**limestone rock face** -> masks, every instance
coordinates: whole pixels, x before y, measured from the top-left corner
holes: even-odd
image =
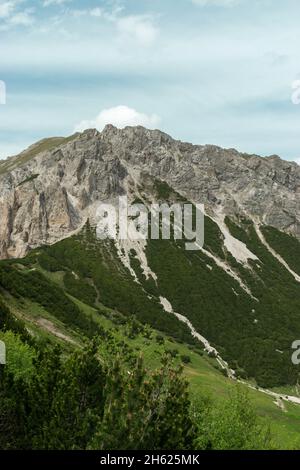
[[[127,127],[121,130],[109,125],[101,133],[93,129],[56,142],[55,146],[45,150],[45,142],[32,147],[18,156],[0,163],[0,258],[23,257],[29,249],[45,244],[51,244],[68,236],[80,229],[89,217],[93,221],[98,202],[107,202],[119,195],[128,194],[139,185],[145,175],[165,181],[175,190],[193,202],[204,203],[208,214],[220,213],[234,216],[241,213],[257,222],[275,226],[300,238],[300,165],[282,160],[277,155],[266,158],[240,153],[233,149],[224,149],[210,145],[203,146],[180,142],[157,130],[148,130],[142,127]]]

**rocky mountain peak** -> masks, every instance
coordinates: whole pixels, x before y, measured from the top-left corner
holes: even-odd
[[[148,175],[154,180],[161,180],[192,202],[204,203],[209,214],[228,215],[234,216],[241,214],[265,224],[271,225],[300,237],[300,168],[296,163],[286,162],[275,156],[265,158],[211,145],[195,145],[178,141],[158,130],[150,130],[139,126],[120,129],[108,124],[101,133],[92,128],[67,138],[45,139],[15,157],[0,164],[0,207],[2,218],[0,233],[0,257],[21,257],[30,249],[45,243],[53,243],[73,233],[85,223],[88,217],[92,217],[97,203],[109,200],[117,195],[128,193],[129,185],[133,191],[142,181],[143,175]]]

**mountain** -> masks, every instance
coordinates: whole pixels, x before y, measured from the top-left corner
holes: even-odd
[[[30,249],[45,243],[56,242],[83,226],[89,216],[93,221],[95,203],[123,194],[134,195],[147,176],[163,181],[190,201],[205,203],[208,213],[216,217],[221,221],[224,216],[245,216],[260,224],[270,225],[296,236],[300,237],[300,208],[299,204],[300,178],[300,167],[295,163],[286,162],[275,156],[266,158],[238,153],[234,150],[226,150],[213,146],[198,146],[180,142],[159,131],[153,131],[138,127],[128,127],[122,130],[109,125],[100,133],[94,129],[66,138],[46,139],[34,145],[19,155],[2,162],[0,166],[0,208],[3,219],[0,235],[0,254],[2,258],[23,256]]]
[[[2,162],[0,166],[0,207],[2,218],[0,233],[0,284],[4,298],[20,316],[30,322],[32,314],[27,305],[35,305],[45,313],[31,324],[46,323],[49,315],[59,320],[66,330],[75,327],[91,337],[95,327],[92,317],[87,319],[82,303],[95,310],[109,309],[127,317],[135,316],[138,320],[186,344],[200,345],[216,358],[228,375],[269,387],[298,384],[299,368],[291,363],[292,343],[300,336],[300,205],[300,167],[275,156],[264,158],[208,145],[202,146],[177,141],[157,130],[153,131],[140,127],[128,127],[122,130],[109,125],[101,132],[90,130],[65,138],[44,139],[19,155]],[[181,240],[113,241],[99,241],[95,234],[96,210],[99,202],[112,202],[126,194],[130,202],[141,201],[146,205],[156,202],[188,201],[192,203],[203,203],[205,207],[205,243],[200,251],[185,251]]]

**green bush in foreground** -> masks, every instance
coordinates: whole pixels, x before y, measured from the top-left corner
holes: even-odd
[[[181,375],[181,369],[175,368],[166,358],[159,370],[149,373],[145,370],[141,358],[136,358],[134,366],[130,368],[119,356],[112,361],[105,363],[99,360],[97,349],[94,343],[83,350],[76,351],[64,361],[57,350],[44,351],[35,362],[35,373],[30,375],[30,380],[15,376],[5,367],[1,369],[0,394],[0,449],[160,449],[166,448],[183,449],[192,447],[196,428],[191,421],[189,413],[190,405],[186,382]]]
[[[203,399],[191,407],[187,383],[181,374],[182,368],[173,366],[168,356],[164,357],[160,368],[152,372],[146,370],[140,357],[132,356],[130,361],[121,354],[116,354],[113,360],[99,358],[98,346],[94,343],[63,358],[58,349],[43,350],[34,361],[28,376],[17,374],[5,367],[0,368],[0,449],[49,449],[68,450],[79,449],[112,450],[215,449],[265,449],[271,446],[269,430],[260,424],[246,395],[237,390],[223,405],[216,405],[208,399]]]
[[[225,402],[217,405],[206,398],[201,398],[195,408],[195,418],[198,425],[198,436],[196,440],[195,446],[199,449],[230,450],[262,450],[272,448],[270,429],[266,426],[261,424],[250,402],[247,394],[237,387]]]

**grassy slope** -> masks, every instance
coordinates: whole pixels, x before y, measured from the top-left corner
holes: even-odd
[[[54,148],[67,143],[75,138],[76,134],[68,137],[56,137],[44,139],[30,147],[17,156],[16,157],[12,157],[0,163],[0,175],[4,174],[9,171],[11,171],[21,165],[25,164],[40,153],[50,150],[54,149]]]
[[[256,302],[244,292],[236,281],[229,276],[202,252],[186,252],[179,243],[168,241],[152,241],[148,243],[146,254],[150,267],[158,276],[158,286],[144,279],[139,269],[138,260],[132,256],[132,264],[140,279],[141,285],[135,283],[115,253],[114,245],[97,241],[91,229],[51,246],[33,251],[25,260],[0,262],[0,284],[13,295],[20,295],[47,307],[55,308],[56,316],[67,325],[94,331],[85,321],[79,309],[66,297],[65,292],[77,297],[85,303],[96,306],[99,302],[109,308],[117,310],[128,316],[135,315],[142,323],[146,323],[184,342],[193,342],[188,329],[171,314],[165,313],[157,299],[161,294],[170,300],[175,310],[187,316],[198,330],[218,348],[221,354],[240,375],[256,378],[261,386],[268,387],[297,383],[299,368],[291,364],[291,345],[300,329],[300,286],[293,278],[259,241],[251,225],[244,230],[231,223],[230,228],[236,236],[242,238],[261,261],[253,264],[251,270],[240,265],[227,253],[221,253],[221,241],[216,225],[207,223],[207,249],[221,257],[225,257],[260,301]],[[50,288],[45,279],[46,273],[63,281],[64,289]],[[34,270],[44,268],[44,275],[40,275]],[[282,355],[275,350],[283,351]]]
[[[234,382],[224,376],[218,369],[217,363],[213,358],[209,358],[205,353],[195,350],[183,343],[178,343],[163,334],[165,342],[163,346],[156,342],[157,331],[152,330],[150,339],[141,333],[133,338],[129,338],[126,332],[126,325],[121,325],[114,320],[114,312],[109,309],[105,310],[107,316],[99,314],[97,310],[74,298],[74,302],[88,315],[92,315],[101,326],[113,334],[117,341],[123,341],[131,348],[142,353],[148,368],[154,368],[159,365],[161,355],[165,349],[178,351],[177,361],[180,361],[180,356],[189,356],[191,362],[184,366],[184,372],[189,380],[192,398],[202,394],[208,395],[217,400],[222,400],[226,398],[232,388],[236,386]],[[300,435],[299,431],[300,405],[286,404],[286,412],[282,411],[273,403],[273,399],[257,391],[249,390],[249,394],[257,412],[265,422],[270,424],[274,440],[277,448],[299,448]],[[22,318],[32,333],[42,341],[49,341],[60,344],[66,353],[77,346],[61,340],[40,325],[33,323],[40,318],[45,318],[51,321],[59,331],[76,341],[80,347],[82,340],[76,331],[67,327],[37,304],[21,299],[12,299],[7,293],[5,297],[15,314]],[[101,354],[107,354],[104,342]],[[58,277],[56,282],[62,282]]]

